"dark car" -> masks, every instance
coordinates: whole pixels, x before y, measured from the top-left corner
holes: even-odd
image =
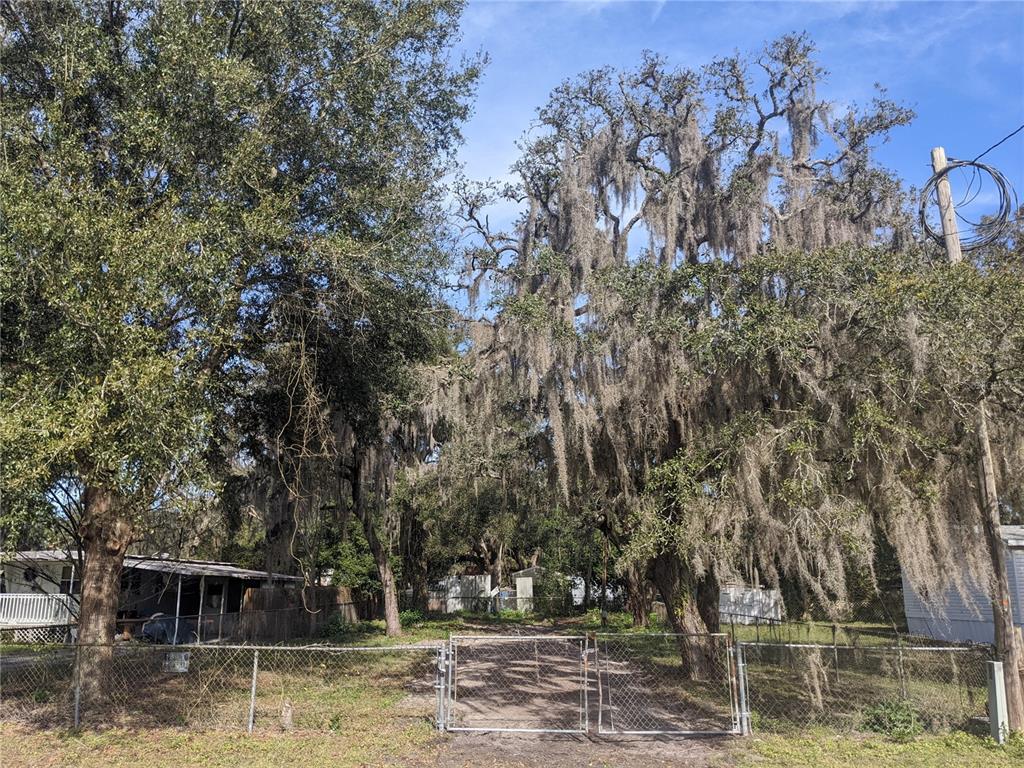
[[[163,644],[175,644],[175,617],[160,613],[156,613],[143,623],[139,637],[141,641]],[[177,621],[177,644],[193,642],[196,636],[195,626],[192,622],[180,617]]]

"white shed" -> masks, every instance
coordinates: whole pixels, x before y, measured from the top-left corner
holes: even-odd
[[[449,576],[434,585],[428,596],[430,609],[444,613],[455,613],[460,611],[479,612],[488,610],[491,602],[492,580],[491,575],[462,575],[460,576]]]
[[[934,601],[925,602],[912,587],[904,575],[903,580],[904,609],[910,634],[957,642],[994,643],[994,629],[987,587],[969,581],[966,598],[952,587]],[[1001,526],[1001,535],[1007,546],[1007,569],[1015,626],[1024,627],[1024,526]]]

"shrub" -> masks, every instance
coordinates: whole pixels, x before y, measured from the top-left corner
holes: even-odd
[[[424,618],[423,613],[417,609],[407,609],[400,612],[399,616],[401,627],[409,627],[423,622]]]
[[[863,726],[870,731],[886,735],[899,741],[906,741],[912,739],[924,731],[923,726],[911,704],[905,701],[896,699],[882,702],[867,708],[863,711]]]
[[[545,618],[566,615],[570,614],[573,604],[570,580],[565,576],[552,571],[546,571],[534,578],[534,598],[533,602],[534,612]]]

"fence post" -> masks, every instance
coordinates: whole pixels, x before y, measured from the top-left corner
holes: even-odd
[[[435,687],[437,691],[437,703],[436,726],[437,730],[441,731],[445,730],[445,705],[446,689],[447,667],[447,658],[446,649],[443,645],[437,648],[437,664],[435,680]]]
[[[833,623],[831,628],[832,634],[833,657],[835,668],[835,675],[836,683],[839,684],[839,657],[837,645],[837,628],[835,623]]]
[[[589,727],[589,636],[585,636],[582,645],[582,659],[583,691],[583,727],[584,733],[589,733]]]
[[[747,669],[743,651],[743,643],[737,643],[735,647],[736,664],[738,683],[739,726],[741,735],[749,735],[751,731],[750,726],[750,714],[748,710],[747,689]]]
[[[457,702],[458,670],[458,645],[456,640],[450,637],[449,639],[447,673],[447,680],[448,694],[446,708],[446,726],[455,722],[454,708]]]
[[[907,701],[909,698],[907,683],[907,678],[904,660],[903,647],[902,641],[899,637],[897,640],[898,658],[898,667],[902,698]]]
[[[254,651],[251,686],[249,715],[248,720],[248,732],[251,736],[254,726],[256,695],[259,651],[254,649]]]
[[[73,698],[73,722],[76,729],[80,726],[80,712],[81,690],[80,684],[81,668],[81,660],[82,646],[76,643],[74,656],[73,679],[74,683]]]
[[[988,661],[988,705],[991,737],[999,744],[1005,743],[1009,730],[1007,706],[1005,691],[1005,683],[1003,673],[1003,662],[997,661]]]

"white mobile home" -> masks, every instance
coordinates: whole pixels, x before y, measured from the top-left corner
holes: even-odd
[[[118,632],[131,634],[159,616],[169,629],[171,641],[178,642],[182,637],[219,635],[234,623],[241,612],[247,591],[266,586],[302,586],[301,577],[245,569],[229,563],[171,558],[165,554],[150,556],[126,555],[121,574],[121,588],[117,621]],[[78,559],[59,549],[10,553],[0,556],[0,629],[22,629],[73,624],[77,622],[80,587]]]
[[[926,602],[912,587],[904,575],[903,590],[905,613],[910,634],[955,642],[994,643],[994,628],[987,586],[970,583],[966,597],[953,588]],[[1024,526],[1001,526],[1001,534],[1007,548],[1007,569],[1015,626],[1024,626]]]
[[[781,592],[777,589],[766,589],[738,584],[729,584],[722,587],[719,594],[719,614],[721,623],[748,624],[779,622],[783,619],[784,607]]]

